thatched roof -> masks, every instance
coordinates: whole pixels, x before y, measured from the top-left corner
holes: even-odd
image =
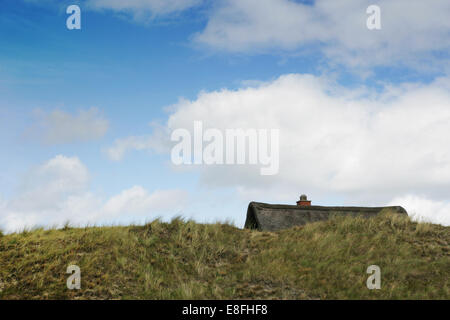
[[[395,212],[400,214],[407,215],[406,211],[402,206],[380,207],[337,207],[315,206],[282,205],[276,204],[275,205],[255,202],[251,202],[248,207],[245,228],[256,229],[263,231],[274,231],[291,227],[304,225],[308,223],[325,220],[334,215],[350,215],[354,216],[359,215],[366,217],[375,216],[384,209],[390,209]]]

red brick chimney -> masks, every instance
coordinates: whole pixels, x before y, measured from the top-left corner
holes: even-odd
[[[307,200],[307,196],[305,195],[301,195],[299,201],[297,201],[297,205],[300,206],[311,206],[311,201],[309,200]]]

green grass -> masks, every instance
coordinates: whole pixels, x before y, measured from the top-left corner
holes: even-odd
[[[155,221],[144,226],[72,228],[68,226],[59,230],[38,229],[0,236],[0,299],[449,299],[450,243],[450,228],[426,223],[415,223],[406,217],[384,213],[377,217],[369,219],[342,217],[274,233],[242,230],[227,224],[207,225],[176,219],[169,223]],[[73,263],[81,268],[82,290],[68,290],[66,268]],[[381,290],[370,290],[366,288],[367,266],[376,264],[381,268]]]

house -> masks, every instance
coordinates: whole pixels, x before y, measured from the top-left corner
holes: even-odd
[[[355,216],[372,217],[378,214],[384,209],[388,209],[399,214],[407,215],[406,210],[400,206],[378,207],[332,207],[311,205],[311,201],[307,199],[306,195],[302,195],[296,205],[290,205],[270,204],[255,202],[251,202],[248,207],[245,228],[250,229],[256,229],[262,231],[274,231],[289,228],[295,226],[300,226],[313,222],[326,220],[335,215],[348,215]]]

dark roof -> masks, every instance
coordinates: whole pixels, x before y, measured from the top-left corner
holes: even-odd
[[[274,231],[291,227],[304,225],[308,223],[325,220],[334,215],[351,215],[353,216],[360,215],[364,217],[371,217],[376,215],[384,209],[389,209],[400,214],[407,215],[406,210],[402,206],[379,207],[339,207],[317,206],[306,206],[271,204],[251,202],[248,207],[245,228],[252,229],[257,229],[263,231]]]

